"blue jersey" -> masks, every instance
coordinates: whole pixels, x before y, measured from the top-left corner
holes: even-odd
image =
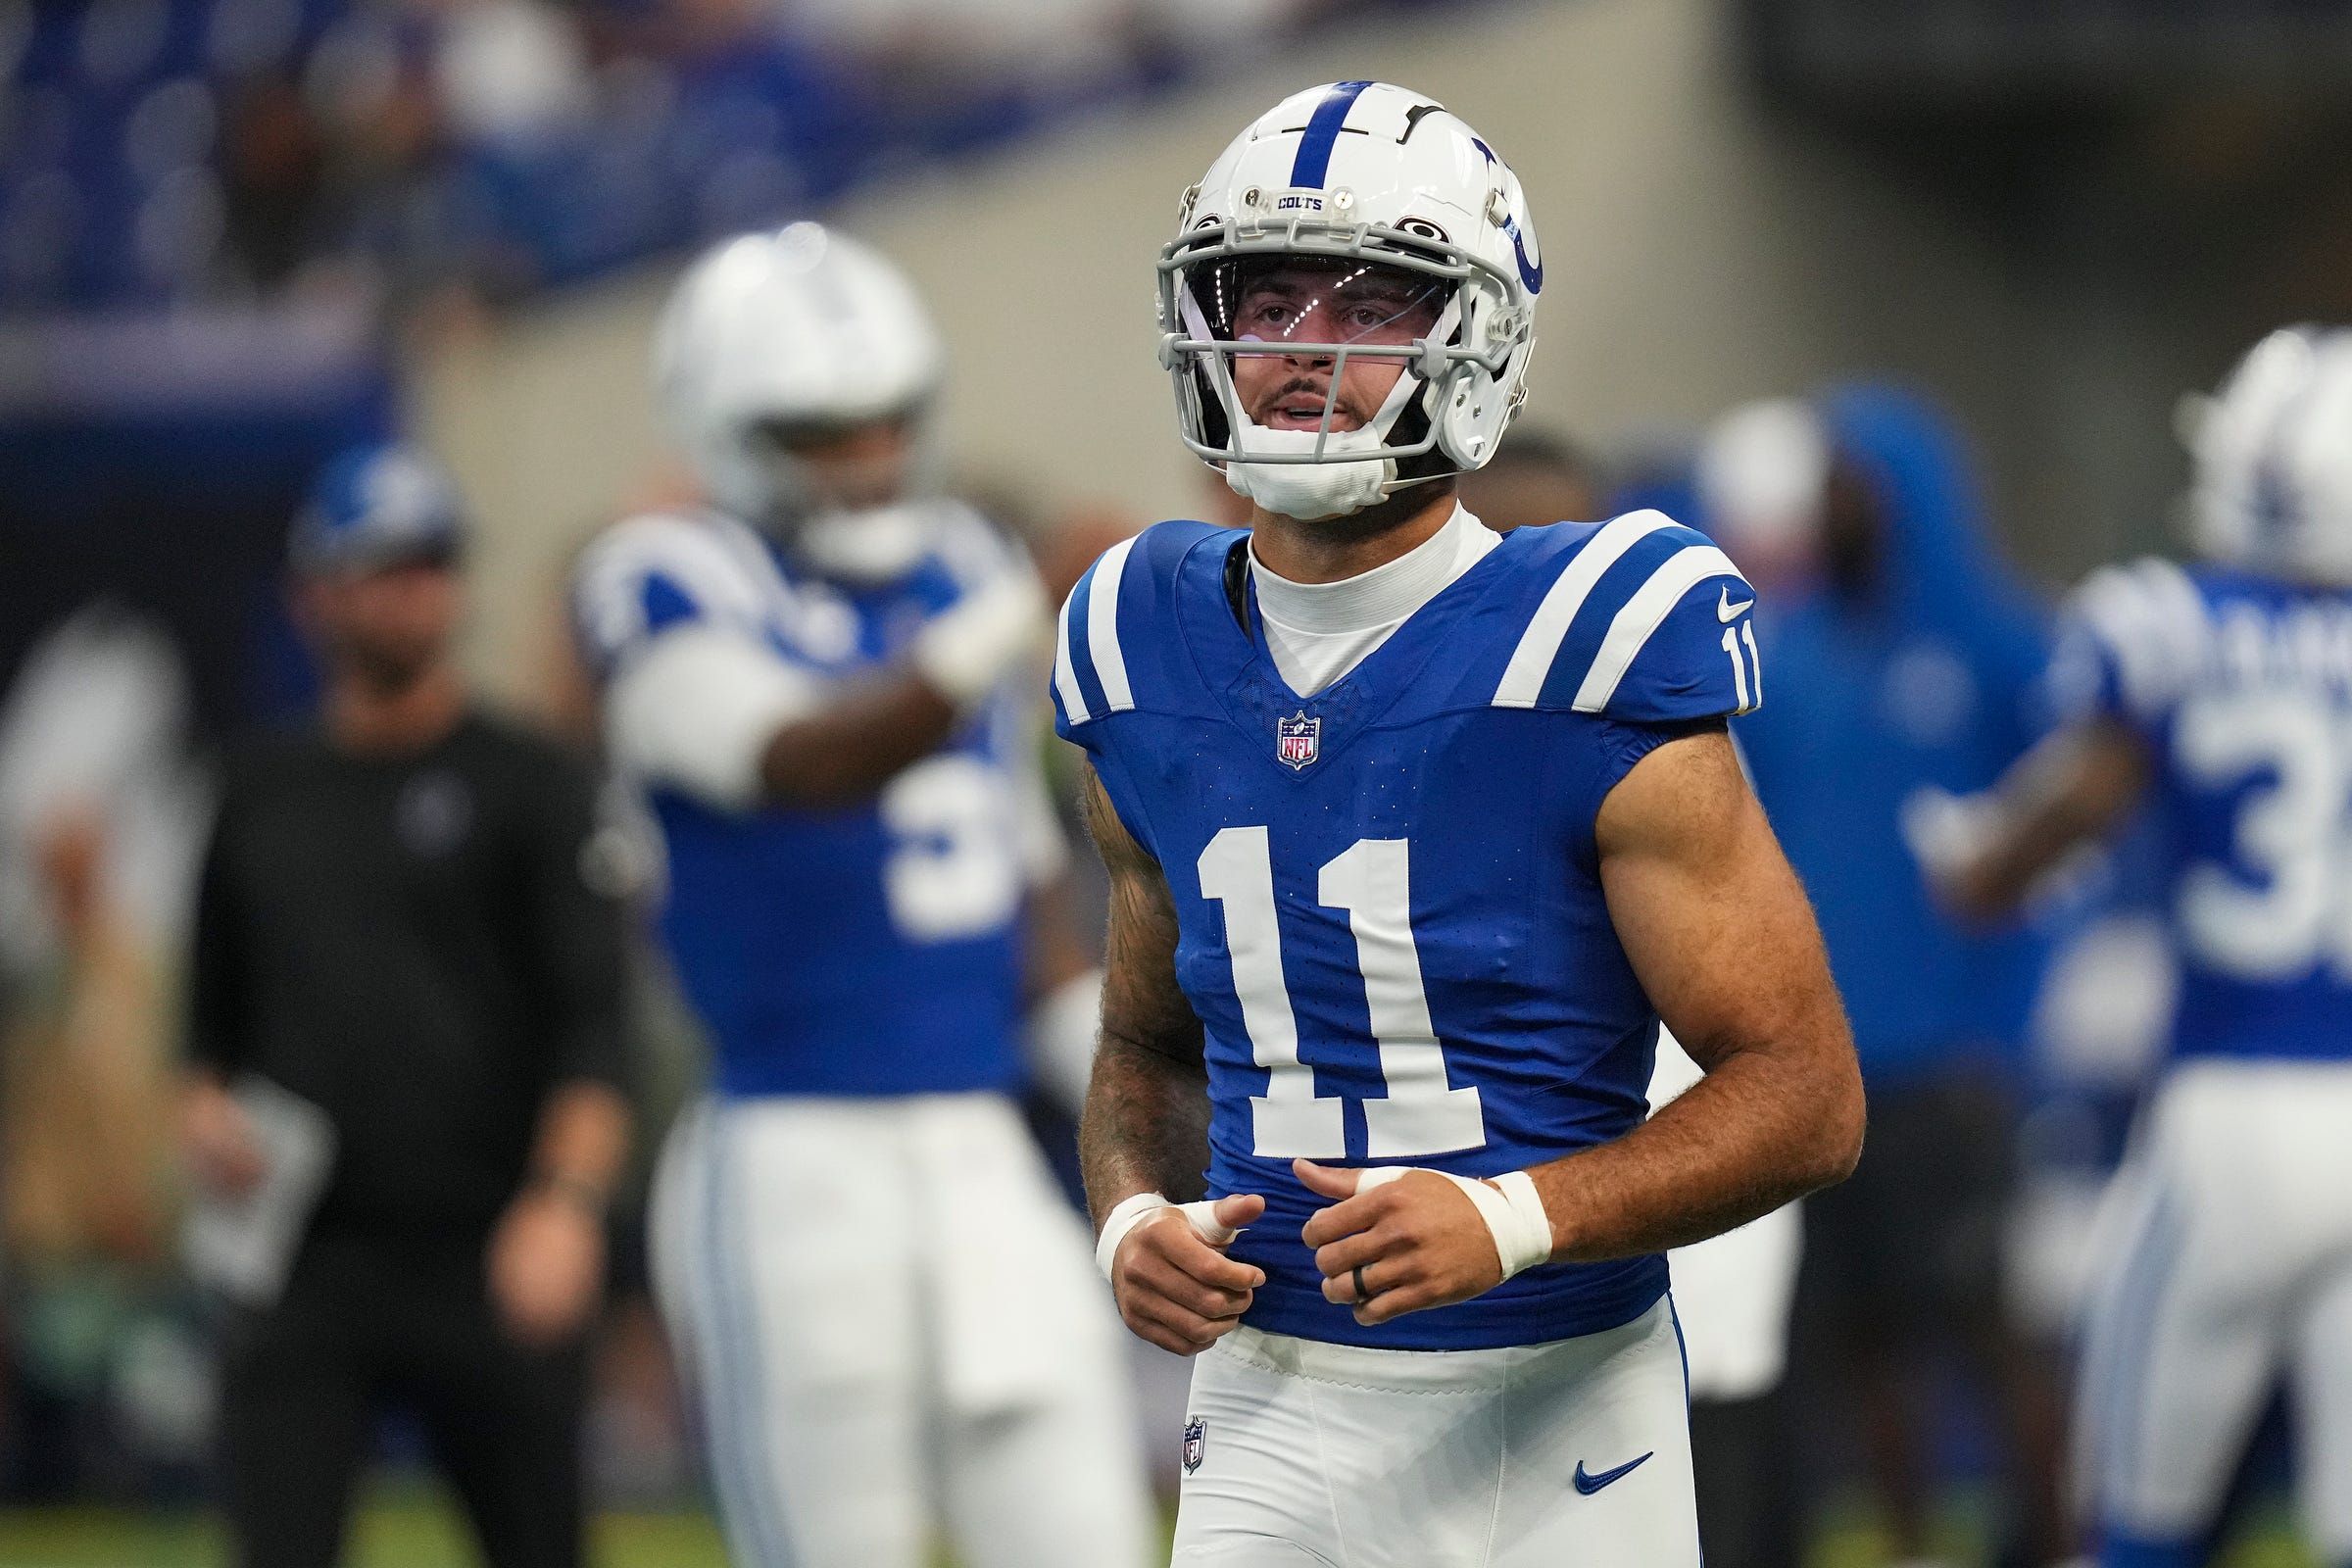
[[[2118,719],[2144,737],[2155,762],[2152,794],[2169,880],[2167,905],[2182,977],[2174,1043],[2176,1055],[2352,1059],[2352,590],[2307,586],[2239,570],[2150,561],[2095,573],[2079,592],[2051,672],[2053,695],[2062,712]]]
[[[678,979],[710,1037],[722,1094],[879,1096],[1009,1089],[1019,1084],[1020,919],[1026,888],[1059,847],[1034,780],[1035,754],[1018,706],[1008,695],[864,804],[826,809],[724,810],[671,787],[646,790],[666,852],[667,887],[660,924]],[[615,680],[663,637],[688,627],[719,627],[754,644],[823,689],[892,660],[925,619],[956,602],[979,570],[1004,569],[1005,548],[978,517],[964,514],[945,550],[888,588],[857,593],[796,570],[757,531],[717,515],[639,517],[609,532],[583,558],[575,605],[580,631],[603,679]]]
[[[1366,1329],[1325,1298],[1299,1228],[1322,1205],[1291,1174],[1293,1156],[1355,1163],[1411,1163],[1483,1178],[1622,1137],[1642,1121],[1659,1021],[1617,940],[1599,887],[1593,821],[1604,796],[1643,755],[1686,725],[1745,710],[1758,695],[1747,585],[1712,544],[1652,512],[1598,524],[1517,530],[1415,613],[1352,671],[1310,699],[1287,688],[1265,647],[1241,564],[1247,534],[1192,522],[1164,522],[1102,558],[1065,605],[1054,683],[1060,732],[1086,749],[1121,822],[1161,865],[1179,916],[1178,980],[1204,1028],[1210,1114],[1209,1192],[1264,1194],[1268,1212],[1233,1249],[1268,1275],[1246,1321],[1270,1332],[1374,1347],[1451,1349],[1545,1342],[1622,1325],[1652,1305],[1667,1284],[1662,1257],[1537,1267],[1473,1300]]]

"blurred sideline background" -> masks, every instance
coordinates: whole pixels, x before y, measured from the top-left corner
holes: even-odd
[[[1066,577],[1109,537],[1205,505],[1206,480],[1177,445],[1151,315],[1152,263],[1184,189],[1238,124],[1302,84],[1353,75],[1399,80],[1456,106],[1513,159],[1541,224],[1545,280],[1528,424],[1571,435],[1620,483],[1675,486],[1705,423],[1731,405],[1860,373],[1926,389],[1966,432],[2001,541],[2049,589],[2125,553],[2167,548],[2185,465],[2171,435],[2173,404],[2278,321],[2352,315],[2352,11],[2321,0],[0,0],[0,947],[5,1093],[0,1102],[0,1564],[207,1562],[205,1339],[172,1264],[175,1187],[163,1108],[187,858],[204,818],[208,749],[238,726],[303,711],[313,688],[276,595],[284,524],[318,460],[353,436],[402,429],[452,466],[478,519],[467,659],[489,692],[585,739],[559,594],[571,552],[621,512],[680,493],[652,416],[645,358],[657,309],[687,248],[742,227],[813,213],[878,244],[911,271],[943,325],[951,357],[944,430],[963,481]],[[2053,1173],[2020,1208],[2021,1315],[2062,1341],[2083,1215],[2142,1058],[2102,1036],[2097,1066],[2048,1056],[2119,1010],[2092,998],[2007,1041],[2038,1118],[2023,1145]],[[717,1560],[640,1271],[621,1263],[604,1338],[594,1446],[612,1562]],[[408,1483],[416,1437],[393,1427],[390,1472],[354,1560],[405,1566],[462,1554],[439,1504]],[[1959,1414],[1936,1444],[1963,1550],[1984,1490],[1983,1437]],[[695,1073],[692,1033],[657,999],[644,1027],[658,1118]],[[1866,1516],[1832,1511],[1821,1560],[1872,1561]],[[2248,1562],[2298,1563],[2258,1503]]]

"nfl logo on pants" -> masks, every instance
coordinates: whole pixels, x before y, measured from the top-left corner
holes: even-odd
[[[1319,753],[1320,717],[1308,717],[1301,710],[1296,716],[1277,720],[1278,756],[1280,760],[1296,769],[1301,769],[1315,760]]]
[[[1184,1429],[1181,1453],[1183,1468],[1188,1475],[1197,1472],[1204,1457],[1205,1440],[1205,1424],[1202,1418],[1190,1416]]]

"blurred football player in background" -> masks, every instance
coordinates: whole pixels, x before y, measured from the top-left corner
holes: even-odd
[[[2071,720],[2001,781],[1971,845],[1953,842],[1944,879],[1958,904],[1984,914],[2009,909],[2072,848],[2108,832],[2142,801],[2160,806],[2182,984],[2168,1071],[2144,1111],[2109,1211],[2109,1253],[2097,1271],[2077,1411],[2085,1485],[2106,1568],[2183,1568],[2210,1560],[2211,1535],[2250,1433],[2277,1380],[2291,1392],[2306,1534],[2329,1568],[2352,1563],[2352,332],[2299,328],[2274,333],[2246,356],[2217,398],[2190,410],[2194,518],[2205,563],[2184,568],[2157,560],[2096,572],[2078,593],[2050,674],[2054,700]]]
[[[1862,1135],[1861,1084],[1811,917],[1733,758],[1723,719],[1753,704],[1752,593],[1719,550],[1656,513],[1495,535],[1455,500],[1454,475],[1486,463],[1522,398],[1543,263],[1518,178],[1462,120],[1405,88],[1352,80],[1298,93],[1248,126],[1190,192],[1160,264],[1162,347],[1188,445],[1253,505],[1250,532],[1169,521],[1105,554],[1065,604],[1054,682],[1061,732],[1090,754],[1089,817],[1113,879],[1109,976],[1082,1144],[1101,1263],[1135,1333],[1196,1361],[1175,1552],[1180,1564],[1530,1568],[1567,1561],[1697,1568],[1686,1390],[1662,1251],[1743,1222],[1849,1170]],[[1662,1014],[1709,1074],[1644,1125],[1642,1112]]]
[[[1026,558],[976,514],[938,493],[928,409],[942,371],[934,329],[903,274],[856,240],[804,222],[728,242],[691,267],[670,303],[657,353],[660,397],[709,497],[709,509],[630,519],[593,545],[579,566],[576,613],[602,676],[609,752],[647,790],[666,852],[668,887],[661,922],[671,962],[715,1053],[710,1102],[673,1134],[655,1199],[656,1276],[706,1415],[724,1522],[738,1561],[824,1568],[914,1568],[942,1522],[974,1568],[1115,1568],[1144,1561],[1151,1526],[1112,1319],[1086,1268],[1085,1230],[1054,1188],[1010,1097],[1023,1081],[1023,1005],[1040,1000],[1040,1032],[1062,1041],[1065,1077],[1082,1084],[1100,982],[1049,915],[1065,852],[1035,775],[1038,736],[1024,676],[1044,648],[1044,604]]]
[[[1705,514],[1735,558],[1790,590],[1758,613],[1758,635],[1775,676],[1774,701],[1738,727],[1755,789],[1816,906],[1870,1090],[1874,1137],[1852,1180],[1809,1204],[1797,1305],[1796,1401],[1825,1420],[1813,1446],[1861,1463],[1901,1561],[1928,1558],[1936,1489],[1933,1435],[1942,1381],[1954,1362],[1992,1424],[2001,1462],[2000,1561],[2031,1564],[2062,1560],[2069,1546],[2057,1491],[2061,1388],[2011,1330],[2004,1281],[2018,1110],[2014,1048],[2034,970],[2031,945],[1973,935],[1937,906],[1905,840],[1905,815],[1922,793],[1982,788],[2028,746],[2044,646],[2036,608],[1993,552],[1960,440],[1935,409],[1899,390],[1859,386],[1740,408],[1718,422],[1699,456],[1696,478]]]

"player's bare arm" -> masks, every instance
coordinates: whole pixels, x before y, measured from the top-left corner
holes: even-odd
[[[2017,761],[1994,789],[1981,839],[1948,864],[1933,868],[1938,891],[1957,913],[1986,921],[2014,911],[2036,882],[2074,849],[2110,831],[2145,794],[2152,763],[2145,741],[2120,721],[2103,717],[2053,733]]]
[[[1859,1070],[1811,910],[1740,772],[1727,734],[1712,731],[1666,742],[1636,765],[1606,799],[1595,825],[1604,896],[1621,943],[1660,1015],[1709,1076],[1626,1138],[1538,1166],[1530,1174],[1548,1221],[1552,1261],[1590,1261],[1660,1251],[1723,1232],[1849,1174],[1861,1149],[1865,1108]],[[1453,1180],[1423,1171],[1353,1197],[1357,1174],[1298,1162],[1300,1178],[1323,1195],[1343,1198],[1304,1228],[1332,1300],[1357,1304],[1358,1320],[1370,1324],[1477,1296],[1502,1279],[1496,1238]]]
[[[954,728],[959,711],[956,706],[917,673],[906,671],[866,683],[815,712],[780,725],[761,751],[759,773],[769,804],[809,808],[844,806],[869,798],[899,773],[936,752]]]
[[[1012,563],[923,628],[901,662],[811,711],[781,723],[760,752],[759,776],[770,804],[820,808],[852,804],[871,797],[899,773],[939,750],[974,701],[994,689],[1006,672],[1040,646],[1047,630],[1043,595],[1026,564]]]
[[[1206,1157],[1208,1105],[1200,1022],[1179,988],[1176,972],[1177,915],[1160,867],[1125,829],[1090,766],[1083,776],[1086,820],[1110,876],[1111,892],[1101,1038],[1081,1127],[1080,1152],[1089,1205],[1098,1229],[1137,1195],[1157,1194],[1177,1204],[1200,1198]],[[1179,1354],[1194,1354],[1236,1326],[1264,1276],[1255,1268],[1234,1261],[1205,1240],[1182,1207],[1152,1209],[1117,1243],[1108,1272],[1122,1318],[1139,1337]],[[1229,1229],[1247,1225],[1264,1209],[1262,1198],[1240,1194],[1217,1201],[1213,1222]]]

